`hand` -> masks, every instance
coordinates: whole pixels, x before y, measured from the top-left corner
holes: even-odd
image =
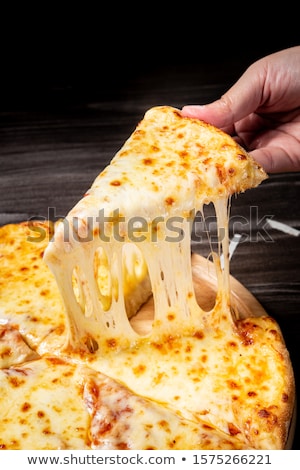
[[[238,80],[218,101],[202,106],[194,105],[182,107],[182,116],[197,118],[210,123],[232,135],[239,144],[243,146],[268,173],[300,171],[300,45],[268,55],[253,63]]]

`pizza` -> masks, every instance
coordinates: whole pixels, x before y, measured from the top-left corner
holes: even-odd
[[[84,196],[61,221],[29,221],[0,227],[0,404],[0,449],[285,449],[287,442],[295,403],[295,385],[291,361],[279,325],[264,311],[259,315],[238,303],[235,294],[229,264],[228,222],[232,195],[259,185],[267,176],[261,167],[227,134],[204,122],[182,117],[180,111],[170,106],[150,108],[132,134],[97,178]],[[211,254],[212,261],[205,260],[201,269],[213,269],[216,281],[213,302],[206,306],[202,301],[204,291],[195,267],[195,255],[191,256],[191,231],[195,215],[209,202],[215,206],[219,230],[218,251]]]

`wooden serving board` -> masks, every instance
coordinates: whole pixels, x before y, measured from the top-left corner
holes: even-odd
[[[217,290],[217,280],[215,272],[215,268],[213,262],[195,253],[192,256],[192,270],[196,299],[201,308],[206,311],[210,311],[214,306]],[[230,283],[233,300],[241,318],[245,318],[249,317],[267,315],[267,313],[262,306],[252,294],[238,281],[232,276],[230,276]],[[139,313],[132,318],[130,322],[134,330],[142,335],[148,333],[151,329],[154,313],[153,299],[151,297],[148,302],[140,309]]]

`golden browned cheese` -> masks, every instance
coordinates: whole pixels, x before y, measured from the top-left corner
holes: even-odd
[[[242,319],[230,324],[219,303],[190,335],[156,339],[144,339],[139,345],[117,353],[113,351],[105,357],[94,354],[82,355],[70,350],[66,353],[63,340],[66,329],[61,300],[53,277],[40,255],[48,241],[49,223],[38,222],[29,228],[27,223],[12,225],[0,228],[2,266],[13,267],[8,276],[8,269],[1,270],[0,387],[0,449],[89,449],[252,449],[283,448],[287,439],[294,403],[294,379],[288,352],[277,323],[269,316]],[[40,272],[40,280],[46,283],[52,295],[41,295],[40,286],[35,284],[39,277]],[[46,238],[36,243],[28,242],[28,237],[38,236],[42,239],[42,233]],[[28,270],[21,269],[28,263]],[[36,341],[41,333],[42,341]],[[203,294],[203,285],[198,291]]]
[[[278,324],[265,313],[261,316],[245,316],[232,300],[228,258],[228,199],[232,193],[243,191],[260,183],[266,176],[257,163],[227,135],[208,124],[185,118],[174,108],[162,107],[149,110],[137,128],[104,171],[99,175],[86,195],[55,228],[49,221],[13,224],[0,228],[0,435],[0,449],[283,449],[286,444],[294,407],[295,387],[292,365]],[[191,214],[210,201],[215,205],[219,227],[224,229],[218,250],[225,257],[222,268],[218,253],[213,254],[216,276],[215,303],[207,310],[201,299],[205,291],[192,268],[190,249]],[[134,238],[128,228],[132,217],[139,217]],[[181,230],[169,230],[173,216]],[[138,319],[143,328],[135,328]]]
[[[36,351],[52,338],[57,342],[62,341],[65,334],[65,316],[64,309],[54,277],[43,261],[43,254],[53,234],[54,225],[50,222],[31,221],[18,224],[10,224],[0,228],[0,254],[1,264],[0,287],[0,314],[2,322],[17,326],[26,339],[27,345]]]
[[[202,211],[203,205],[211,202],[215,205],[219,224],[225,234],[222,246],[224,252],[225,268],[228,278],[227,247],[227,206],[230,195],[256,186],[268,176],[263,170],[229,135],[202,121],[182,117],[180,111],[171,107],[163,106],[149,109],[136,129],[108,165],[97,177],[83,198],[75,205],[56,229],[53,242],[49,244],[45,252],[45,260],[56,277],[65,305],[69,324],[69,342],[72,347],[97,347],[103,349],[112,344],[122,348],[138,339],[126,321],[128,315],[125,296],[117,288],[123,284],[123,260],[131,258],[126,254],[134,247],[138,257],[146,265],[149,278],[147,297],[152,290],[155,307],[155,327],[157,334],[175,334],[183,323],[189,327],[193,321],[195,300],[192,293],[190,257],[190,237],[191,223],[197,211]],[[98,251],[109,259],[110,277],[105,293],[94,284],[95,255]],[[74,296],[72,280],[75,273],[81,296]],[[135,271],[134,261],[129,262],[130,270]],[[144,292],[143,288],[136,292]]]

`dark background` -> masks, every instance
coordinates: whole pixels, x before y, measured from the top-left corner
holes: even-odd
[[[218,65],[220,76],[232,82],[249,63],[264,55],[299,43],[299,25],[294,3],[286,2],[278,8],[274,6],[262,8],[259,4],[236,3],[209,5],[187,2],[177,5],[171,2],[132,5],[124,2],[117,4],[84,7],[80,5],[64,8],[54,4],[28,10],[28,6],[2,7],[0,35],[1,33],[1,96],[2,107],[10,108],[23,102],[27,105],[42,104],[45,99],[62,98],[62,91],[65,99],[74,94],[100,96],[111,90],[115,93],[133,77],[169,67],[175,72],[189,65]],[[231,67],[232,60],[236,65],[233,71]]]
[[[164,104],[179,107],[189,103],[205,103],[217,98],[236,80],[251,62],[277,50],[300,44],[300,33],[298,15],[293,4],[287,2],[278,9],[275,5],[262,12],[258,5],[240,4],[204,6],[200,3],[185,2],[179,6],[172,3],[158,4],[136,4],[134,8],[124,4],[93,8],[72,5],[63,11],[61,5],[47,4],[30,12],[22,6],[12,6],[8,12],[2,7],[0,35],[0,225],[35,218],[56,218],[63,216],[82,196],[96,176],[125,141],[149,107]],[[300,379],[299,345],[300,341],[300,318],[299,239],[274,230],[262,237],[257,235],[257,225],[249,223],[244,229],[249,241],[240,244],[231,264],[231,271],[258,299],[270,315],[274,316],[280,324],[292,358],[297,385]],[[232,216],[248,218],[251,207],[257,208],[259,219],[270,215],[299,229],[300,213],[300,174],[275,174],[257,189],[248,191],[233,201]],[[293,449],[300,449],[300,434],[298,425]],[[209,245],[193,246],[194,250],[204,254]]]

